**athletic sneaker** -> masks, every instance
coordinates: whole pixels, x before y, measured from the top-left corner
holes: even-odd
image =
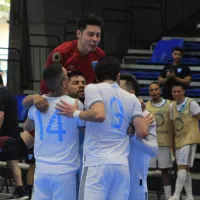
[[[184,200],[194,200],[193,196],[189,197],[188,197]]]
[[[9,200],[28,200],[29,198],[25,193],[23,186],[20,186],[16,187],[15,191],[12,197],[6,198]]]
[[[167,200],[179,200],[181,199],[174,196],[172,196]]]

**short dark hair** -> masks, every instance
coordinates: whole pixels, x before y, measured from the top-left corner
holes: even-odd
[[[0,75],[0,84],[3,85],[4,83],[3,82],[3,78],[1,74]]]
[[[119,61],[113,57],[107,56],[106,56],[99,60],[99,61],[95,66],[95,75],[98,81],[101,82],[105,81],[106,80],[111,80],[115,81],[117,80],[117,76],[120,72],[121,66]]]
[[[149,86],[149,87],[154,84],[158,85],[160,88],[160,84],[156,81],[154,81],[150,83]]]
[[[67,75],[69,79],[72,77],[77,76],[81,76],[85,78],[85,77],[82,72],[78,71],[68,71]]]
[[[140,88],[139,83],[133,75],[128,73],[121,73],[120,76],[120,80],[125,80],[126,82],[126,86],[128,89],[129,90],[134,90],[135,92],[135,96],[138,97]]]
[[[183,48],[176,46],[178,47],[174,47],[172,50],[172,52],[177,51],[179,51],[183,54],[184,51]]]
[[[43,74],[43,79],[45,84],[50,91],[54,91],[59,88],[61,84],[65,79],[66,78],[64,74],[62,69],[62,65],[57,63],[55,63],[48,66],[48,67],[44,69]]]
[[[78,30],[84,31],[83,30],[89,25],[94,25],[99,26],[102,30],[103,26],[104,23],[102,18],[97,16],[94,14],[90,14],[88,15],[87,15],[82,19],[78,21],[77,26]]]
[[[180,87],[184,90],[186,90],[187,87],[183,84],[178,82],[177,82],[173,84],[172,88],[175,87]]]

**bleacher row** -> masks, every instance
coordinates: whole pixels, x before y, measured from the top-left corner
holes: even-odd
[[[172,49],[175,47],[179,47],[183,49],[185,50],[183,51],[199,51],[200,49],[200,43],[191,42],[187,42],[183,39],[171,39],[167,40],[160,40],[156,45],[151,58],[150,60],[137,60],[137,63],[140,64],[164,64],[172,62]],[[193,57],[183,56],[183,58],[181,61],[182,64],[197,65],[199,65],[200,63],[200,59],[196,57]]]
[[[135,69],[134,67],[134,71],[126,70],[124,70],[120,71],[126,73],[130,73],[133,75],[138,79],[141,84],[141,85],[145,85],[140,89],[140,95],[143,96],[148,96],[149,92],[148,91],[148,87],[145,83],[144,80],[148,80],[150,82],[148,83],[158,80],[158,76],[160,75],[160,71],[151,71],[155,69],[148,69],[144,71],[141,71],[141,69]],[[197,82],[200,81],[200,73],[194,73],[193,71],[192,78],[193,81],[190,87],[186,91],[186,95],[189,97],[200,97],[200,84],[195,82]]]
[[[157,81],[160,74],[165,65],[172,62],[172,49],[175,47],[181,47],[185,51],[190,52],[191,54],[198,55],[194,53],[199,53],[200,49],[200,42],[192,42],[186,41],[182,38],[171,39],[164,39],[159,41],[156,45],[153,51],[150,59],[134,60],[133,58],[131,61],[131,50],[129,50],[130,53],[124,58],[122,66],[122,72],[127,72],[132,74],[138,79],[141,86],[140,93],[140,97],[141,95],[145,101],[149,99],[148,89],[148,85],[153,81]],[[184,55],[181,63],[189,66],[192,73],[192,81],[189,88],[186,90],[188,96],[195,99],[200,104],[200,55],[195,57],[183,54]],[[141,50],[138,51],[142,52]],[[142,53],[141,56],[142,58]]]

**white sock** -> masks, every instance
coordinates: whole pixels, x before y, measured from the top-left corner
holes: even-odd
[[[164,190],[165,196],[167,200],[171,197],[171,185],[166,185],[168,186],[164,186]]]
[[[184,170],[180,169],[182,170],[178,170],[176,183],[174,197],[176,197],[178,200],[180,197],[180,195],[182,191],[184,185],[186,181],[187,172],[188,171]]]
[[[185,190],[186,192],[187,198],[193,198],[192,191],[192,181],[191,177],[190,172],[188,172],[186,177],[186,181],[184,185]]]

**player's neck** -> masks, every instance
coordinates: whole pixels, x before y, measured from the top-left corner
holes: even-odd
[[[153,99],[151,100],[153,104],[154,102],[155,104],[159,103],[164,99],[161,97],[157,99]]]
[[[59,97],[64,95],[67,93],[63,90],[59,90],[61,91],[57,90],[55,91],[50,91],[48,95],[50,97]]]
[[[183,103],[186,97],[184,97],[180,100],[176,100],[176,104],[179,105]]]
[[[103,83],[110,83],[108,84],[118,83],[116,81],[110,80],[104,80]]]
[[[79,39],[78,42],[77,48],[81,55],[85,56],[89,54],[89,52],[84,49],[81,45]]]

